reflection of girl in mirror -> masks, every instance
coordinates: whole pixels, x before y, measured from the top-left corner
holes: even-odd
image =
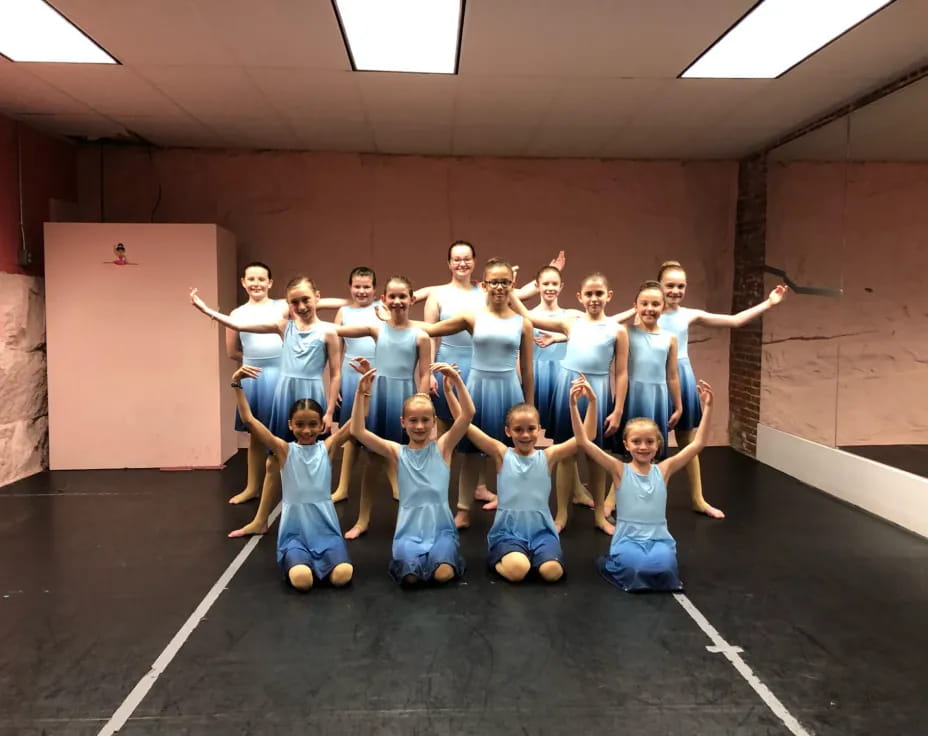
[[[713,313],[702,310],[683,307],[682,303],[687,287],[686,273],[678,261],[666,261],[660,267],[658,277],[666,299],[664,310],[658,321],[659,326],[675,335],[678,343],[677,360],[683,407],[682,414],[674,429],[677,444],[681,449],[692,442],[701,417],[701,412],[696,380],[688,356],[688,330],[691,324],[702,324],[712,327],[740,327],[759,316],[772,307],[780,303],[786,295],[787,287],[781,284],[773,289],[766,300],[750,308],[732,315]],[[724,513],[707,502],[703,496],[699,460],[695,454],[686,469],[691,488],[691,497],[694,510],[714,518],[724,518]]]
[[[122,243],[117,243],[114,247],[113,251],[114,253],[114,259],[110,261],[104,261],[104,264],[111,264],[119,266],[130,265],[139,265],[136,263],[130,262],[127,258],[125,245]]]

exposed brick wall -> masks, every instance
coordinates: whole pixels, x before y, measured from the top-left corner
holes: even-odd
[[[762,269],[765,259],[766,219],[766,155],[761,153],[741,161],[739,165],[738,194],[736,217],[732,311],[737,312],[752,306],[764,299],[764,278]],[[729,369],[729,440],[733,448],[753,457],[756,453],[756,433],[759,417],[761,380],[763,319],[757,319],[742,327],[731,331]]]

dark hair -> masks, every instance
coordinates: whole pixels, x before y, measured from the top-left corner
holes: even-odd
[[[514,268],[510,263],[501,259],[495,257],[490,259],[485,263],[483,272],[485,277],[487,271],[495,267],[504,267],[508,269],[510,273],[510,275],[514,277]]]
[[[391,275],[386,282],[385,291],[386,294],[386,288],[393,282],[397,282],[405,285],[409,292],[411,297],[413,292],[413,287],[411,281],[406,277],[402,275]]]
[[[448,253],[448,260],[451,261],[451,253],[453,248],[457,246],[466,246],[470,248],[473,259],[476,259],[476,253],[473,244],[468,241],[464,240],[456,240],[449,246]]]
[[[349,287],[352,283],[354,277],[368,277],[372,279],[372,285],[376,287],[376,274],[374,270],[366,266],[357,266],[350,272],[348,281]]]
[[[310,286],[313,291],[317,291],[315,283],[310,277],[303,275],[298,275],[289,281],[286,286],[286,292],[287,292],[305,282],[309,283]]]
[[[271,269],[267,265],[262,262],[254,261],[249,263],[243,268],[242,273],[242,277],[244,278],[248,269],[250,268],[257,267],[264,269],[267,272],[268,280],[272,280]]]
[[[298,411],[302,411],[306,410],[315,412],[319,415],[320,419],[324,416],[324,411],[320,404],[316,400],[309,398],[304,398],[295,400],[289,411],[288,420],[292,420],[294,414]]]
[[[638,297],[644,290],[657,290],[661,295],[662,301],[666,301],[664,294],[663,288],[658,281],[650,280],[646,280],[640,284],[636,294],[636,302]]]
[[[602,281],[608,291],[609,287],[609,282],[607,278],[603,273],[599,272],[592,272],[583,278],[580,283],[580,289],[582,290],[583,286],[588,282],[592,280],[598,280]]]
[[[521,402],[512,406],[507,412],[505,416],[505,426],[509,427],[511,416],[515,413],[522,411],[529,411],[533,413],[540,423],[540,414],[537,408],[533,404],[525,402]]]
[[[536,283],[540,283],[543,274],[547,272],[555,272],[563,283],[563,276],[561,270],[555,266],[551,265],[547,265],[540,269],[537,273],[535,279]]]
[[[681,264],[677,261],[673,260],[669,260],[662,263],[660,267],[658,272],[657,281],[660,282],[666,270],[679,270],[685,272]]]

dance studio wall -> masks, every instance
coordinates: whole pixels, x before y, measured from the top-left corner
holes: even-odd
[[[783,163],[771,166],[768,174],[767,263],[786,266],[797,283],[844,288],[842,299],[794,295],[764,318],[764,360],[760,422],[771,427],[828,445],[928,443],[928,426],[924,414],[928,356],[928,292],[925,288],[928,221],[928,163]]]
[[[133,149],[84,147],[80,160],[80,202],[83,219],[134,222],[215,222],[237,235],[239,265],[255,259],[267,262],[275,272],[277,296],[290,276],[303,271],[315,277],[324,295],[345,295],[348,270],[361,263],[372,265],[383,278],[392,272],[406,273],[418,285],[448,281],[447,245],[457,237],[473,240],[480,261],[491,256],[503,256],[523,266],[520,281],[526,280],[559,249],[567,250],[566,288],[561,303],[573,306],[580,277],[595,269],[608,274],[616,295],[611,307],[618,310],[631,305],[639,282],[655,276],[661,260],[678,259],[687,267],[690,283],[687,304],[725,313],[730,310],[737,167],[734,162],[654,162],[472,158],[438,158],[345,154]],[[692,352],[698,374],[715,384],[719,418],[710,436],[714,444],[727,444],[728,331],[694,330]]]
[[[47,418],[44,292],[42,274],[42,222],[53,218],[63,201],[76,201],[77,184],[75,147],[44,135],[0,115],[0,389],[3,399],[0,403],[0,485],[39,471],[47,464]],[[24,267],[19,262],[23,232],[33,262]],[[22,199],[20,195],[19,160],[22,164]],[[22,205],[22,232],[19,224]]]

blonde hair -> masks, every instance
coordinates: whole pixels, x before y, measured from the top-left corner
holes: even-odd
[[[403,401],[402,408],[402,416],[406,418],[408,406],[414,402],[419,401],[427,403],[432,409],[433,417],[435,414],[434,405],[429,394],[421,392],[418,392],[408,397]]]
[[[680,263],[675,260],[669,260],[663,262],[660,266],[656,281],[660,282],[665,272],[669,270],[679,270],[685,274],[685,271]]]
[[[526,402],[521,402],[512,406],[507,412],[505,416],[505,426],[509,427],[512,416],[519,412],[527,412],[532,413],[535,417],[536,421],[540,422],[540,414],[537,408],[533,404]]]
[[[627,440],[628,435],[631,430],[639,428],[645,428],[653,430],[657,439],[657,453],[660,454],[663,444],[663,437],[659,427],[652,419],[644,417],[637,417],[628,421],[624,427],[622,435],[623,443]]]

